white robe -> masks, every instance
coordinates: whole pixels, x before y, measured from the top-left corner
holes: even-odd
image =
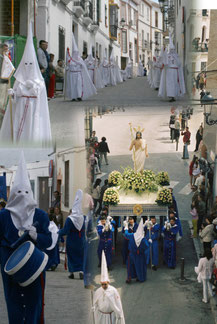
[[[160,84],[161,74],[161,69],[162,63],[161,65],[158,59],[156,62],[153,62],[153,81],[152,83],[154,88],[159,88]]]
[[[145,150],[146,142],[144,139],[141,139],[142,144],[140,148],[137,150],[136,151],[133,147],[133,152],[132,157],[134,164],[134,171],[136,172],[140,172],[144,170],[144,166],[145,162],[146,154]]]
[[[110,70],[110,83],[112,86],[116,86],[117,82],[116,79],[116,67],[114,63],[112,62],[111,62],[109,70]]]
[[[127,78],[133,78],[133,70],[132,63],[128,63],[126,67]]]
[[[163,98],[170,97],[174,97],[176,98],[184,95],[185,93],[185,86],[183,72],[180,60],[177,54],[175,53],[170,53],[164,56],[164,67],[161,74],[161,79],[160,84],[159,91],[158,95]]]
[[[83,84],[82,69],[82,65],[83,64],[72,61],[70,61],[70,62],[66,68],[67,73],[66,78],[67,76],[66,89],[66,95],[68,98],[72,100],[73,99],[81,98],[83,93]]]
[[[118,292],[117,289],[109,285],[107,289],[105,290],[101,287],[97,289],[94,295],[94,299],[93,303],[94,311],[95,324],[125,324],[125,321],[122,306],[121,300]]]
[[[104,85],[102,77],[101,68],[100,70],[98,59],[95,59],[95,86],[97,89],[101,89],[104,88]]]
[[[139,61],[137,72],[137,76],[141,77],[144,76],[144,68],[142,63],[140,62]]]
[[[148,80],[150,87],[153,87],[153,62],[151,61],[149,61],[149,71],[147,80]]]
[[[105,86],[109,85],[110,81],[110,70],[108,61],[105,59],[104,59],[101,66],[102,72],[102,77],[104,86]]]
[[[123,81],[122,74],[121,76],[121,71],[118,65],[116,63],[116,70],[115,68],[116,74],[116,82],[118,83],[122,83]]]
[[[12,128],[11,126],[11,122],[10,101],[5,114],[0,133],[0,139],[7,142],[12,140],[12,129],[13,131],[13,142],[28,142],[32,141],[43,144],[51,142],[51,130],[50,123],[49,110],[47,100],[46,89],[44,81],[38,80],[37,81],[27,80],[22,83],[16,80],[13,88],[14,94],[14,98],[12,101]]]

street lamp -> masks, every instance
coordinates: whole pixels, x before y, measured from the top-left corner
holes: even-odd
[[[123,17],[120,22],[120,27],[121,25],[120,29],[124,28],[126,23],[125,19]]]
[[[204,113],[206,124],[210,126],[217,124],[217,120],[214,120],[210,118],[212,112],[212,108],[214,104],[215,100],[210,93],[211,92],[206,92],[206,93],[203,97],[201,101],[204,105]]]
[[[161,12],[164,13],[167,11],[166,7],[168,7],[168,0],[158,0]]]

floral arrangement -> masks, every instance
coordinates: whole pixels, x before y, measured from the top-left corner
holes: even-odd
[[[161,190],[160,190],[157,195],[156,203],[159,205],[168,205],[172,204],[173,201],[171,191],[169,189],[165,188]]]
[[[169,176],[167,172],[162,171],[158,173],[156,177],[156,180],[158,184],[162,186],[166,186],[170,184],[170,181]]]
[[[106,189],[103,196],[103,200],[106,205],[117,205],[120,201],[119,197],[119,193],[118,193],[117,189],[113,188],[110,188]]]
[[[120,185],[120,184],[122,180],[122,174],[118,171],[114,170],[116,171],[113,171],[109,174],[108,181],[111,186],[116,186]]]
[[[137,193],[141,193],[146,191],[150,192],[154,192],[158,191],[158,185],[154,182],[155,178],[155,175],[153,171],[149,170],[145,170],[141,173],[136,173],[133,169],[129,168],[125,168],[122,177],[123,177],[123,181],[121,183],[121,188],[122,188],[127,191],[130,190],[134,191]]]

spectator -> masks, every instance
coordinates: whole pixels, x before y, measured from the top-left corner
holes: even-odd
[[[202,231],[199,232],[199,236],[200,236],[203,242],[204,252],[207,248],[208,249],[211,251],[211,244],[213,239],[213,235],[214,225],[212,223],[212,219],[210,217],[206,217],[205,221],[206,223],[205,227],[202,223]]]
[[[94,182],[95,168],[95,155],[94,153],[95,151],[93,147],[89,147],[88,154],[88,160],[90,172],[91,184]]]
[[[52,99],[53,97],[54,99],[55,83],[55,68],[53,64],[54,58],[54,54],[50,54],[49,71],[49,75],[50,77],[49,82],[48,97]]]
[[[104,184],[101,188],[100,196],[99,205],[100,203],[99,212],[100,213],[102,209],[103,199],[104,192],[109,188],[108,179],[106,179],[104,180]]]
[[[199,262],[198,267],[195,267],[195,272],[196,272],[198,276],[197,279],[199,283],[203,283],[203,297],[202,301],[205,303],[209,302],[208,301],[208,294],[211,296],[213,296],[212,287],[210,282],[209,281],[211,278],[212,273],[214,264],[214,259],[212,258],[212,254],[210,250],[206,250],[204,254],[204,257],[199,260]]]
[[[196,208],[194,207],[190,212],[191,216],[192,214],[192,219],[193,233],[192,238],[197,238],[197,228],[198,216]]]
[[[195,162],[193,166],[192,174],[193,176],[193,184],[194,184],[199,188],[197,183],[196,182],[197,178],[200,176],[200,172],[201,172],[198,160],[198,159],[196,156]]]
[[[57,191],[54,191],[54,198],[56,198],[52,201],[51,206],[51,207],[55,208],[56,207],[60,207],[60,195],[59,191],[55,190]]]
[[[198,216],[197,229],[197,233],[198,231],[198,234],[201,229],[202,224],[206,214],[206,205],[204,200],[204,196],[200,193],[200,195],[198,195],[197,201],[195,203],[195,207],[197,211]]]
[[[198,188],[199,191],[201,191],[201,186],[202,184],[205,180],[205,172],[202,171],[201,173],[201,170],[197,177],[195,183],[195,184]]]
[[[203,137],[203,128],[201,124],[196,134],[196,146],[194,152],[197,152],[199,148],[199,145]]]
[[[205,74],[201,73],[199,83],[200,89],[203,90],[204,89],[205,81],[204,75]]]
[[[174,134],[175,130],[175,116],[173,113],[170,117],[169,125],[170,131],[170,138],[172,141],[172,143],[175,137],[174,135],[176,134]]]
[[[201,108],[203,105],[202,101],[203,99],[203,98],[206,93],[205,92],[203,88],[201,92],[200,91],[200,96]]]
[[[56,81],[64,81],[64,71],[63,62],[60,58],[57,62],[57,66],[55,67]]]
[[[98,213],[99,215],[100,203],[100,198],[101,190],[100,186],[101,182],[101,179],[96,179],[94,186],[93,185],[92,197],[94,201],[94,210],[96,218]],[[98,211],[97,209],[97,205],[99,204]]]
[[[48,42],[44,41],[45,40],[40,40],[39,45],[38,52],[37,50],[39,66],[43,77],[44,78],[47,91],[47,95],[48,93],[50,76],[49,73],[49,61],[50,61],[48,52],[47,51],[48,46]]]
[[[191,189],[194,182],[193,179],[194,176],[193,175],[194,166],[197,159],[198,160],[197,156],[195,155],[194,155],[192,160],[189,166],[189,171],[190,181]]]
[[[100,156],[100,164],[102,164],[102,161],[103,155],[106,163],[107,166],[108,164],[107,153],[110,153],[107,142],[106,143],[106,139],[107,138],[103,137],[102,136],[101,141],[99,144],[99,148],[98,148]]]
[[[189,127],[186,127],[186,131],[185,132],[181,132],[181,134],[183,137],[183,141],[184,145],[183,150],[183,155],[182,159],[189,159],[188,149],[187,146],[190,145],[190,140],[191,134],[189,130]]]

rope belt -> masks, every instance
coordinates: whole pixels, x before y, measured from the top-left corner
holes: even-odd
[[[81,71],[71,71],[69,72],[75,73],[79,73],[80,72],[81,74]]]
[[[114,311],[110,312],[103,312],[99,310],[100,313],[105,314],[111,315],[113,312]]]
[[[28,109],[29,105],[29,102],[31,98],[37,99],[36,98],[38,97],[36,96],[26,96],[24,95],[20,97],[27,98],[25,105],[24,110],[20,123],[18,131],[17,139],[19,140],[23,130],[25,122]]]

